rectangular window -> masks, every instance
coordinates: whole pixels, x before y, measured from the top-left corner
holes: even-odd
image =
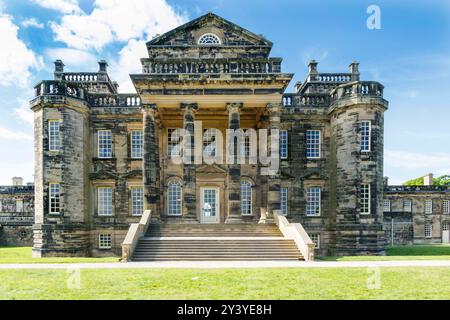
[[[287,159],[288,157],[288,131],[286,130],[280,130],[280,158],[283,159]]]
[[[102,249],[110,249],[112,246],[112,238],[111,234],[99,234],[99,248]]]
[[[307,130],[306,135],[307,157],[309,159],[317,159],[321,157],[321,131],[319,130]]]
[[[386,212],[390,212],[391,210],[391,201],[387,199],[385,199],[383,205],[383,211]]]
[[[443,214],[450,214],[450,200],[444,200],[443,203]]]
[[[132,131],[131,134],[131,158],[142,158],[143,156],[143,132],[141,131]]]
[[[251,138],[250,134],[248,134],[247,130],[242,130],[242,135],[239,143],[240,147],[240,155],[241,157],[246,159],[250,157],[250,150]]]
[[[210,157],[215,157],[216,155],[216,129],[212,128],[208,129],[205,129],[203,135],[203,152]]]
[[[285,187],[281,187],[280,190],[280,206],[281,212],[283,215],[287,215],[288,211],[288,188]]]
[[[167,132],[168,132],[167,141],[167,150],[169,158],[172,153],[172,152],[176,155],[181,156],[181,144],[182,140],[181,133],[181,129],[177,128],[169,128]]]
[[[60,126],[60,121],[58,120],[49,120],[48,123],[49,144],[49,151],[58,152],[59,152],[61,147]]]
[[[412,212],[412,200],[404,200],[403,205],[403,211],[406,212]]]
[[[60,195],[61,191],[60,184],[54,183],[50,183],[49,186],[49,213],[52,214],[59,214],[60,212]]]
[[[368,184],[362,184],[360,187],[360,214],[370,214],[370,185]]]
[[[432,214],[433,210],[433,204],[432,200],[425,200],[425,213],[428,214]]]
[[[112,200],[113,188],[109,187],[101,187],[99,188],[98,189],[98,215],[101,216],[111,216],[112,214]]]
[[[360,130],[361,128],[361,152],[370,152],[371,150],[371,122],[369,121],[363,121],[362,120]]]
[[[314,242],[315,246],[316,249],[320,249],[320,235],[318,234],[310,234],[310,239]]]
[[[98,133],[98,157],[101,158],[112,158],[112,132],[109,130],[99,130]]]
[[[311,187],[306,189],[306,215],[309,216],[320,216],[321,208],[321,189],[318,187]]]
[[[132,215],[138,216],[143,214],[143,210],[144,192],[142,187],[134,187],[131,189],[132,207]]]
[[[432,225],[430,224],[425,224],[424,231],[425,238],[431,238],[432,236]]]

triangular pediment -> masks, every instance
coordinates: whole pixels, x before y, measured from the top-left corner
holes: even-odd
[[[224,166],[216,165],[218,164],[206,165],[206,164],[198,167],[196,170],[197,173],[210,174],[223,174],[227,172],[227,170]]]
[[[209,13],[176,28],[162,35],[155,38],[147,43],[147,46],[159,46],[163,45],[174,46],[180,45],[189,46],[197,45],[199,38],[203,35],[209,33],[216,35],[221,39],[221,45],[228,46],[263,46],[272,47],[272,43],[260,35],[257,35],[213,13]]]

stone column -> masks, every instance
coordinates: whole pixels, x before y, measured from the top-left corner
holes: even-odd
[[[273,217],[273,210],[280,210],[280,183],[281,185],[280,176],[280,171],[278,167],[278,171],[274,174],[269,175],[267,181],[268,185],[267,200],[267,212],[269,217]],[[280,122],[282,106],[280,102],[275,104],[268,104],[267,109],[269,113],[269,136],[271,136],[274,129],[280,130]],[[271,151],[272,154],[272,148]]]
[[[183,103],[180,106],[184,113],[183,118],[184,137],[183,135],[183,178],[184,182],[183,193],[183,218],[186,220],[197,220],[196,185],[196,166],[194,163],[194,128],[195,112],[198,108],[197,103],[191,103],[187,104]]]
[[[226,219],[226,223],[231,223],[242,222],[242,219],[240,205],[240,188],[241,168],[239,163],[238,165],[238,154],[240,151],[240,141],[232,141],[234,140],[227,137],[228,151],[229,153],[234,147],[234,160],[231,164],[228,158],[229,154],[225,155],[228,162],[227,182],[228,202],[228,210]],[[240,129],[240,111],[243,107],[243,103],[228,103],[227,108],[229,117],[228,122],[228,128],[231,130],[236,130]]]
[[[143,129],[144,141],[143,164],[143,182],[144,186],[145,208],[152,210],[152,217],[161,217],[159,205],[160,191],[159,189],[160,177],[159,148],[158,139],[158,129],[157,110],[156,105],[142,105],[143,115]]]

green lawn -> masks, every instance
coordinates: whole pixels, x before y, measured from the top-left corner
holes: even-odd
[[[380,268],[380,288],[369,289],[367,283],[372,275],[371,269],[357,268],[295,269],[291,268],[269,269],[215,269],[211,270],[169,269],[84,269],[80,271],[80,289],[68,289],[67,282],[74,284],[70,271],[57,269],[51,270],[0,270],[0,299],[209,299],[391,299],[450,299],[450,268]]]
[[[318,257],[317,260],[330,261],[383,261],[406,260],[450,260],[450,245],[445,245],[437,244],[435,245],[419,245],[401,246],[387,247],[387,256],[353,256],[335,257],[331,256],[325,257]]]
[[[0,247],[0,264],[10,264],[15,263],[19,264],[32,263],[83,263],[106,262],[117,262],[120,260],[116,257],[100,258],[31,258],[32,247]]]

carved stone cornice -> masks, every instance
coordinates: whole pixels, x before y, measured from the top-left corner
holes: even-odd
[[[241,102],[234,102],[230,103],[226,103],[226,107],[228,112],[231,113],[240,113],[240,112],[243,107],[243,103]]]
[[[181,103],[180,105],[180,109],[184,111],[185,113],[188,112],[194,112],[198,110],[198,104],[196,103]]]

